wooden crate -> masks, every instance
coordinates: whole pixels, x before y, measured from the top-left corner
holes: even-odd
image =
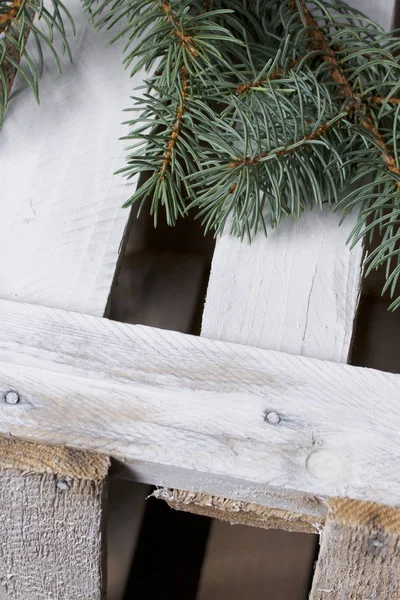
[[[324,535],[311,598],[400,598],[398,571],[398,479],[395,468],[400,453],[398,441],[400,388],[398,375],[347,366],[361,286],[363,247],[348,251],[344,243],[352,227],[351,219],[338,229],[338,216],[315,210],[298,221],[288,221],[267,240],[260,235],[251,246],[224,235],[217,242],[206,300],[201,338],[153,327],[169,327],[162,318],[148,327],[110,321],[110,298],[117,282],[130,214],[121,208],[128,187],[112,174],[123,162],[124,148],[118,140],[123,101],[146,74],[140,72],[133,83],[120,66],[120,45],[104,50],[107,34],[93,32],[77,0],[71,0],[71,10],[78,26],[74,65],[65,65],[62,80],[47,66],[42,83],[40,111],[19,78],[1,135],[0,304],[0,521],[3,527],[0,548],[0,597],[22,599],[94,600],[106,596],[105,497],[110,478],[124,478],[161,487],[157,494],[175,507],[237,523]],[[176,281],[192,287],[192,298],[197,297],[205,263],[182,258]],[[357,3],[389,28],[394,3]],[[187,332],[194,303],[170,326]],[[224,525],[214,525],[209,550],[215,545]],[[133,245],[141,246],[141,229],[134,227]],[[315,550],[311,541],[306,549],[305,566]],[[199,598],[206,600],[207,594],[204,574]],[[142,302],[140,322],[149,322]],[[134,504],[140,516],[144,496]]]

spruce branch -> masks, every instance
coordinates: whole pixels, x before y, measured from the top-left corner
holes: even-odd
[[[4,6],[0,7],[0,33],[4,31],[6,27],[10,25],[17,16],[22,5],[24,0],[13,0],[9,6]]]
[[[3,121],[4,113],[8,103],[12,80],[15,74],[19,73],[25,80],[38,101],[39,99],[39,88],[38,81],[43,69],[44,48],[49,51],[56,63],[58,71],[61,72],[61,65],[56,45],[57,38],[61,41],[62,51],[71,55],[67,38],[65,22],[68,22],[74,32],[74,26],[72,18],[68,10],[60,0],[50,0],[51,9],[44,5],[42,0],[0,0],[0,127]],[[32,38],[38,60],[38,66],[36,66],[31,53],[26,44],[28,36]],[[46,27],[40,27],[40,20],[45,23]]]
[[[128,177],[145,172],[148,177],[126,204],[140,202],[141,208],[148,199],[155,219],[163,206],[170,224],[191,209],[196,209],[205,227],[220,233],[229,223],[231,234],[251,237],[259,231],[278,226],[283,216],[299,216],[305,209],[326,202],[345,216],[355,208],[360,216],[351,238],[352,245],[365,235],[382,235],[382,241],[368,259],[368,269],[385,267],[391,293],[395,298],[400,269],[400,180],[399,142],[400,88],[399,39],[386,33],[376,24],[341,0],[259,0],[251,3],[244,0],[185,0],[106,0],[99,4],[92,0],[87,0],[99,27],[120,24],[122,30],[114,37],[127,36],[125,64],[151,68],[157,61],[157,73],[147,81],[148,92],[143,99],[136,99],[136,116],[129,123],[133,130],[126,138],[133,142],[124,172]]]
[[[126,202],[126,206],[139,202],[139,211],[147,203],[156,221],[162,211],[171,225],[194,209],[206,228],[219,233],[228,226],[233,235],[251,238],[261,229],[266,233],[286,216],[299,217],[304,210],[327,203],[345,217],[354,209],[359,217],[349,243],[354,244],[363,237],[380,235],[381,241],[367,259],[367,269],[386,268],[387,288],[394,299],[392,307],[400,306],[397,288],[400,272],[400,39],[384,32],[379,26],[341,0],[165,0],[84,0],[84,6],[96,26],[114,30],[110,43],[125,37],[124,64],[134,74],[145,67],[149,74],[140,97],[132,96],[126,139],[129,144],[126,166],[120,170],[128,179],[142,174],[140,186]],[[60,0],[51,0],[52,11],[44,8],[41,0],[0,0],[0,118],[8,101],[8,86],[4,65],[20,70],[37,96],[37,71],[24,44],[28,32],[34,37],[40,57],[42,46],[50,49],[59,65],[53,38],[56,33],[68,51],[64,22],[70,16]],[[40,18],[50,27],[48,35],[36,26]]]
[[[290,5],[293,10],[299,12],[299,19],[304,22],[310,42],[310,49],[320,52],[323,60],[331,66],[329,74],[338,85],[340,94],[347,98],[353,98],[354,94],[347,77],[342,68],[338,60],[334,51],[329,44],[325,36],[316,22],[310,11],[302,0],[293,0]]]
[[[172,155],[174,149],[183,126],[185,112],[187,107],[187,103],[189,86],[189,74],[186,66],[182,66],[180,73],[181,101],[178,105],[176,112],[176,117],[172,129],[162,164],[159,173],[161,179],[165,178],[165,172],[170,168]]]

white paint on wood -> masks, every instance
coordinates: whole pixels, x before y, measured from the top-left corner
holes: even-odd
[[[0,211],[0,297],[103,316],[129,211],[121,208],[136,185],[136,179],[129,184],[113,173],[125,163],[125,144],[118,139],[126,133],[126,126],[120,125],[125,118],[122,110],[128,106],[133,88],[142,82],[143,72],[131,79],[122,66],[122,42],[105,49],[111,32],[96,32],[84,12],[80,0],[72,0],[67,4],[76,22],[77,37],[69,36],[74,62],[70,65],[66,56],[63,60],[63,75],[59,78],[53,61],[49,60],[40,83],[41,104],[39,108],[24,80],[18,76],[0,136],[0,168],[1,176]]]
[[[355,214],[339,228],[339,217],[325,209],[322,213],[316,210],[303,215],[299,221],[288,219],[266,239],[261,234],[250,244],[242,243],[226,234],[218,241],[214,256],[203,321],[202,336],[341,362],[347,361],[358,302],[361,276],[362,248],[360,244],[351,253],[346,246],[346,240],[354,224]],[[228,529],[226,523],[215,521],[212,525],[200,582],[199,600],[212,600],[223,595],[241,598],[262,594],[265,588],[274,600],[291,600],[308,597],[309,573],[315,556],[315,540],[304,534],[294,539],[290,533],[239,528]],[[281,423],[280,415],[272,409],[267,416],[268,422],[279,427]]]
[[[355,8],[361,11],[371,19],[377,22],[387,31],[393,28],[393,24],[395,15],[396,4],[396,0],[348,0],[348,3]]]
[[[2,301],[0,305],[0,392],[3,396],[10,388],[19,392],[22,401],[15,405],[0,403],[0,432],[56,444],[64,444],[105,453],[125,461],[138,480],[189,489],[194,485],[198,491],[274,505],[262,495],[284,493],[296,502],[304,498],[316,515],[322,510],[316,496],[345,496],[396,505],[400,490],[400,478],[393,467],[400,459],[398,436],[400,428],[400,376],[359,368],[204,339],[45,308]],[[265,413],[272,410],[281,416],[280,424],[274,425],[264,422]]]
[[[259,235],[251,244],[237,240],[225,233],[217,242],[203,319],[202,335],[208,338],[217,339],[339,362],[347,362],[359,294],[362,256],[363,251],[360,243],[351,253],[346,245],[346,241],[355,223],[355,213],[339,228],[340,216],[325,211],[314,210],[303,215],[298,221],[288,219],[266,239],[264,235]]]

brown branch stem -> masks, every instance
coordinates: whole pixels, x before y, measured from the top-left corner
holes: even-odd
[[[21,7],[24,1],[25,0],[13,0],[9,7],[8,11],[0,15],[0,32],[3,32],[6,28],[16,18]]]
[[[180,39],[184,47],[189,51],[192,56],[197,56],[198,54],[195,43],[192,37],[182,30],[180,23],[175,14],[170,4],[169,0],[161,0],[161,8],[165,14],[166,18],[169,23],[173,25],[173,31],[174,35]]]
[[[328,43],[325,36],[319,27],[311,13],[302,0],[298,0],[303,12],[305,22],[308,28],[308,32],[311,42],[311,48],[322,51],[322,56],[324,61],[332,64],[331,75],[332,79],[340,86],[342,95],[359,104],[359,97],[354,93],[346,75],[339,63],[334,52]],[[400,176],[400,171],[397,167],[396,162],[382,135],[376,127],[367,109],[365,117],[361,125],[372,134],[380,151],[382,159],[390,172]],[[298,12],[298,6],[295,0],[290,5]],[[400,182],[396,182],[396,186],[400,191]]]
[[[248,83],[238,85],[235,91],[239,95],[243,94],[254,88],[261,86],[268,81],[280,79],[282,75],[285,75],[285,72],[283,68],[279,68],[271,73],[270,75],[262,77],[252,82],[246,82]],[[305,56],[294,61],[289,65],[288,69],[289,71],[295,67]]]
[[[229,168],[235,168],[243,165],[248,166],[255,166],[263,159],[273,154],[276,156],[285,156],[298,150],[303,142],[311,141],[321,137],[331,128],[336,125],[339,121],[337,120],[333,122],[329,121],[321,125],[312,133],[307,134],[301,138],[287,145],[280,150],[261,154],[253,158],[247,157],[242,158],[229,164]]]
[[[309,10],[302,0],[298,0],[302,9],[304,17],[308,30],[308,35],[310,39],[310,45],[313,50],[317,50],[322,52],[322,56],[324,61],[332,65],[330,72],[332,78],[340,87],[342,96],[352,98],[353,96],[353,91],[347,77],[338,61],[334,52],[328,43],[325,36],[319,27],[310,11]],[[299,10],[295,0],[291,3],[292,9]]]
[[[166,170],[168,170],[171,163],[172,153],[181,131],[184,120],[184,116],[187,108],[187,104],[189,85],[189,72],[185,66],[181,68],[181,101],[178,106],[175,120],[167,147],[159,173],[161,179],[164,179]]]
[[[400,104],[400,99],[396,98],[390,98],[388,99],[384,97],[370,96],[366,98],[367,102],[375,104],[383,104],[385,103],[397,105]]]

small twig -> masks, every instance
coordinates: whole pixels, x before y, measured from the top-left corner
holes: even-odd
[[[363,127],[369,131],[373,135],[380,150],[382,159],[390,171],[400,177],[400,170],[397,166],[396,161],[386,144],[381,134],[375,126],[371,118],[367,116],[367,119],[362,122]],[[400,181],[396,181],[396,186],[400,191]]]
[[[181,72],[181,102],[178,106],[175,120],[167,147],[159,174],[162,180],[164,179],[166,170],[169,169],[171,161],[173,149],[175,146],[181,131],[187,106],[188,93],[189,87],[189,74],[186,67],[182,67]]]
[[[279,79],[285,74],[284,68],[279,68],[271,73],[270,75],[262,77],[254,81],[243,84],[238,85],[235,91],[238,95],[244,94],[250,90],[255,88],[261,86],[268,81],[271,81]],[[288,68],[289,71],[295,67],[298,63],[302,61],[305,57],[301,57],[290,64]]]
[[[397,105],[400,104],[400,99],[396,98],[390,98],[388,99],[384,97],[370,96],[365,99],[367,102],[375,104],[385,104],[385,103]]]
[[[3,32],[6,28],[18,15],[18,13],[24,1],[25,0],[13,0],[7,12],[0,14],[0,32]]]
[[[284,72],[283,69],[279,69],[268,76],[262,77],[255,81],[250,83],[241,84],[237,86],[235,90],[236,94],[241,95],[257,87],[261,86],[268,81],[279,79]]]
[[[339,122],[339,120],[327,122],[321,125],[312,133],[307,134],[298,140],[291,143],[281,149],[281,150],[264,153],[253,158],[245,157],[232,162],[229,165],[230,168],[235,168],[243,165],[248,166],[256,166],[262,159],[272,155],[279,156],[285,156],[298,150],[304,142],[311,141],[322,137],[325,133]]]
[[[321,51],[323,56],[323,60],[331,64],[332,68],[330,72],[332,79],[339,84],[343,96],[351,98],[353,97],[353,91],[349,83],[348,79],[336,57],[335,53],[329,45],[323,33],[317,24],[309,10],[302,0],[299,0],[303,13],[306,24],[308,28],[308,34],[311,41],[311,47],[315,50]],[[294,9],[298,8],[295,1],[291,3],[291,4]]]
[[[180,26],[180,23],[170,5],[170,2],[167,0],[162,0],[161,4],[161,8],[165,14],[168,22],[173,25],[174,29],[174,35],[181,40],[182,44],[193,56],[197,56],[198,54],[196,47],[196,45],[191,36],[185,33]]]
[[[346,75],[343,70],[338,61],[333,50],[329,45],[322,31],[318,26],[311,13],[305,5],[302,0],[298,0],[303,12],[306,24],[309,29],[309,35],[313,49],[322,51],[324,61],[332,64],[331,77],[341,87],[342,93],[345,97],[349,98],[352,102],[348,107],[357,106],[360,102],[360,98],[354,93]],[[400,177],[400,170],[397,168],[396,161],[384,140],[383,136],[375,126],[372,118],[367,110],[365,117],[361,124],[367,130],[372,134],[380,150],[382,159],[389,171]],[[298,8],[295,0],[290,5],[297,10]],[[396,180],[396,187],[400,191],[400,182]]]

